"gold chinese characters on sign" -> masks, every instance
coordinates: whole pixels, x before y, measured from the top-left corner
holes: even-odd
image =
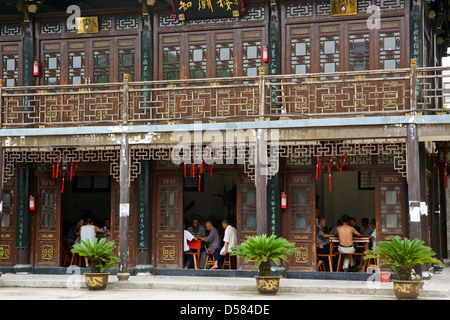
[[[357,0],[331,0],[331,16],[356,15],[357,13]]]
[[[79,17],[74,20],[76,20],[76,24],[77,34],[82,34],[97,33],[99,32],[98,21],[98,17]]]

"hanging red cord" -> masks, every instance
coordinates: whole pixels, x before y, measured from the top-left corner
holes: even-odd
[[[201,176],[199,173],[198,178],[198,190],[200,193],[201,187]]]
[[[64,173],[63,175],[62,182],[61,193],[65,192],[64,191],[64,181],[65,183]]]
[[[346,161],[347,154],[345,152],[344,156],[343,161],[339,169],[340,169],[340,173],[342,173],[342,169]]]
[[[186,165],[184,162],[184,178],[186,178]]]

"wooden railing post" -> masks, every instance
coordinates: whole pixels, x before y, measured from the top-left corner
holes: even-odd
[[[259,112],[258,110],[259,116],[259,120],[264,122],[265,108],[265,67],[259,67]]]
[[[411,111],[414,116],[417,112],[417,94],[418,96],[417,87],[417,59],[414,58],[410,60],[410,70],[411,68],[410,77],[410,109]]]

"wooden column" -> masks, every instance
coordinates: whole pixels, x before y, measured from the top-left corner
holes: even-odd
[[[269,32],[268,37],[268,48],[269,52],[268,71],[269,75],[281,75],[281,40],[280,11],[279,4],[274,0],[270,0]],[[280,172],[278,172],[270,178],[267,185],[267,201],[268,235],[274,235],[281,236],[281,232],[280,199],[281,195],[280,186]],[[278,90],[278,86],[274,86],[271,97],[272,106],[277,106],[277,103],[280,91]],[[272,118],[269,120],[279,120],[276,118]],[[268,114],[272,112],[267,109]]]
[[[120,208],[119,214],[120,218],[119,231],[119,256],[120,260],[119,269],[119,273],[124,274],[128,274],[128,241],[129,225],[130,203],[130,197],[129,193],[130,185],[130,177],[129,164],[130,160],[129,153],[129,138],[126,132],[122,134],[120,153]],[[128,125],[128,113],[129,99],[128,94],[129,88],[128,83],[130,78],[130,74],[124,74],[123,99],[123,124],[124,126]]]

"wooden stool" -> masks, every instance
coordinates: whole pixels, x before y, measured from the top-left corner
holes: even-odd
[[[323,272],[325,271],[324,266],[324,262],[322,260],[318,259],[316,269],[317,271],[321,271]]]
[[[81,259],[82,261],[81,257],[77,254],[79,253],[73,253],[72,251],[72,257],[70,265],[74,265],[74,259],[76,262],[76,257],[78,260],[78,265],[81,269]]]
[[[211,251],[211,250],[206,253],[207,255],[205,263],[204,269],[208,269],[206,268],[208,265],[213,266],[215,264],[214,251]]]
[[[230,255],[228,254],[230,253],[227,253],[224,258],[222,269],[225,269],[225,266],[228,266],[228,269],[231,269],[231,264],[232,264]]]

